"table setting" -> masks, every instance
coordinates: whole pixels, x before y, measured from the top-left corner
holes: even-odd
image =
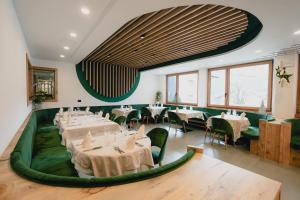
[[[69,150],[72,155],[72,161],[74,164],[76,169],[81,176],[86,176],[105,177],[121,175],[129,173],[147,170],[154,167],[151,150],[151,141],[145,134],[145,127],[142,125],[138,131],[128,131],[123,127],[118,131],[111,132],[106,132],[100,136],[93,136],[89,131],[83,139],[72,141]]]
[[[168,112],[174,112],[178,115],[180,119],[188,123],[188,119],[193,118],[195,118],[204,119],[203,112],[201,111],[193,110],[192,106],[190,106],[188,110],[186,106],[185,106],[181,109],[178,108],[178,106],[175,110],[171,110]]]
[[[131,111],[136,110],[131,107],[133,106],[123,106],[122,104],[120,108],[116,108],[112,109],[112,113],[116,115],[117,117],[122,116],[128,117],[127,116]]]

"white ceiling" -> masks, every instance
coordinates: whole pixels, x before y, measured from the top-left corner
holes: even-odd
[[[36,59],[56,60],[75,63],[79,62],[100,44],[104,41],[124,24],[131,19],[148,12],[181,5],[206,4],[215,4],[231,6],[245,10],[255,15],[264,25],[263,29],[256,39],[249,44],[237,50],[221,55],[193,61],[153,70],[151,72],[157,74],[162,74],[192,70],[205,67],[217,67],[219,66],[264,59],[273,57],[275,52],[286,50],[299,51],[300,35],[294,37],[293,32],[300,29],[300,0],[14,0],[15,7],[24,33],[31,56]],[[88,17],[81,14],[80,9],[83,5],[91,9],[91,13]],[[78,36],[74,39],[69,36],[69,32],[76,32]],[[68,52],[62,48],[67,45],[71,48]],[[60,58],[59,54],[64,54],[66,58]],[[256,50],[261,50],[261,53],[255,53]]]

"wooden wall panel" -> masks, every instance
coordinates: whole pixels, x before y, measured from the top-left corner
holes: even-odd
[[[82,61],[82,71],[85,75],[85,78],[91,87],[93,89],[99,94],[106,97],[116,97],[121,96],[128,92],[132,87],[135,83],[136,79],[139,74],[137,69],[117,65],[109,64],[105,64],[100,62],[86,61]]]

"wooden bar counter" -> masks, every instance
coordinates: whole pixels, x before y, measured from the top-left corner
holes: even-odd
[[[92,200],[120,199],[125,200],[146,200],[150,199],[165,200],[171,200],[178,199],[182,200],[191,199],[203,199],[207,200],[212,199],[221,199],[266,200],[280,199],[281,183],[238,167],[210,157],[203,155],[202,151],[198,149],[194,157],[184,165],[169,173],[155,178],[133,183],[108,187],[82,188],[67,188],[44,185],[32,182],[22,178],[15,174],[10,168],[9,161],[0,161],[0,200],[33,200],[37,199],[50,200],[62,199],[79,200],[85,199]]]

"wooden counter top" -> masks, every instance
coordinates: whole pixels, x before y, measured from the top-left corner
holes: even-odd
[[[52,200],[60,199],[81,200],[85,199],[90,200],[104,200],[108,199],[113,200],[146,200],[150,199],[165,200],[171,200],[178,199],[182,200],[193,199],[203,199],[207,200],[212,199],[220,199],[225,200],[229,199],[258,200],[265,200],[280,199],[281,183],[227,163],[204,155],[198,152],[194,157],[183,166],[169,173],[159,177],[138,182],[116,186],[108,187],[84,188],[69,188],[49,186],[40,184],[25,180],[14,173],[10,168],[9,161],[0,161],[0,200],[36,200],[34,199]]]

